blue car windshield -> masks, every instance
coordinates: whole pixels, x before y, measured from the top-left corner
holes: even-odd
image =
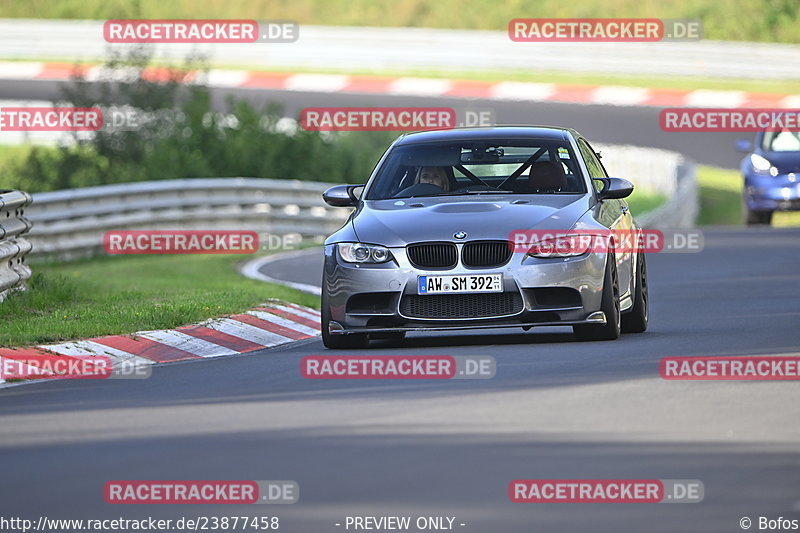
[[[796,131],[768,131],[764,133],[762,141],[762,149],[766,151],[779,152],[796,152],[800,151],[800,132]]]
[[[479,141],[415,144],[398,146],[392,149],[379,170],[365,197],[369,200],[418,197],[494,194],[569,194],[585,193],[586,189],[575,154],[565,141],[506,140],[502,141]]]

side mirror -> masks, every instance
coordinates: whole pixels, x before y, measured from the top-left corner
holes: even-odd
[[[619,199],[628,197],[634,191],[634,185],[627,180],[620,178],[602,178],[598,181],[602,181],[605,185],[603,189],[597,193],[599,200],[612,199]]]
[[[736,141],[736,147],[737,151],[745,153],[753,151],[753,144],[750,140],[744,139],[740,139]]]
[[[363,185],[337,185],[326,190],[323,194],[323,199],[328,205],[336,207],[352,207],[357,205],[361,191],[357,191],[360,187],[363,191]]]

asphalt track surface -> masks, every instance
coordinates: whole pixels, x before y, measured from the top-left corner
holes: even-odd
[[[660,108],[568,104],[568,103],[471,100],[454,98],[300,92],[257,89],[239,89],[213,88],[212,92],[214,107],[219,110],[227,110],[227,98],[232,97],[245,99],[260,108],[271,102],[279,103],[285,116],[297,118],[304,107],[355,107],[378,106],[409,107],[423,106],[452,107],[461,120],[466,110],[491,110],[497,124],[534,124],[572,127],[578,130],[592,142],[656,147],[675,151],[704,164],[727,168],[738,168],[743,155],[735,151],[735,141],[740,138],[753,138],[751,133],[681,133],[661,131],[658,118]],[[0,99],[55,100],[60,99],[62,82],[42,80],[36,81],[15,81],[3,80],[0,84]]]
[[[4,460],[0,482],[0,516],[82,518],[279,515],[282,531],[304,533],[344,531],[344,517],[362,515],[454,516],[460,532],[738,532],[740,517],[800,518],[800,392],[797,382],[665,381],[658,377],[658,360],[664,356],[797,354],[800,337],[799,229],[714,229],[706,231],[704,251],[694,254],[651,254],[649,258],[652,310],[650,331],[611,342],[579,343],[563,328],[449,334],[413,334],[403,346],[374,343],[364,354],[491,355],[497,359],[497,377],[489,380],[425,381],[318,381],[300,377],[301,356],[326,353],[318,338],[245,356],[155,367],[151,379],[46,382],[0,390],[0,451]],[[300,502],[289,506],[109,505],[102,498],[103,483],[117,479],[292,479],[300,484]],[[699,479],[705,486],[705,501],[693,504],[512,504],[506,495],[509,481],[520,478]],[[270,273],[305,272],[303,282],[314,284],[319,250],[311,250],[288,264],[274,263]]]

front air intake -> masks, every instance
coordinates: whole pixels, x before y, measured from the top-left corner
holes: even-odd
[[[517,291],[513,292],[476,294],[424,295],[406,295],[401,299],[400,311],[403,316],[410,318],[439,319],[445,320],[452,319],[461,319],[503,317],[517,314],[523,310],[522,298]]]

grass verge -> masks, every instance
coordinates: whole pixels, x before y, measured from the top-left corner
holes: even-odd
[[[698,219],[698,225],[721,225],[742,224],[742,188],[743,180],[741,175],[738,171],[709,166],[699,165],[697,169],[697,176],[699,187],[699,193],[700,207]]]
[[[399,26],[505,30],[510,20],[516,18],[690,18],[703,20],[703,38],[723,40],[798,42],[797,24],[800,20],[800,8],[793,0],[726,0],[672,0],[668,2],[633,0],[593,0],[582,2],[565,2],[561,0],[515,0],[507,2],[488,0],[408,0],[401,2],[380,2],[373,0],[220,0],[171,1],[154,0],[4,0],[0,5],[0,17],[35,17],[84,19],[135,18],[170,19],[175,18],[293,20],[303,25],[314,24],[352,26]]]
[[[634,192],[626,200],[630,207],[631,212],[635,214],[642,214],[658,207],[667,201],[667,197],[663,194],[634,189]]]
[[[23,346],[156,329],[166,329],[243,311],[273,297],[312,307],[319,307],[318,297],[288,288],[245,278],[236,271],[236,263],[253,257],[236,255],[151,255],[145,256],[101,257],[71,263],[34,265],[34,275],[27,291],[14,294],[0,305],[0,346]]]

